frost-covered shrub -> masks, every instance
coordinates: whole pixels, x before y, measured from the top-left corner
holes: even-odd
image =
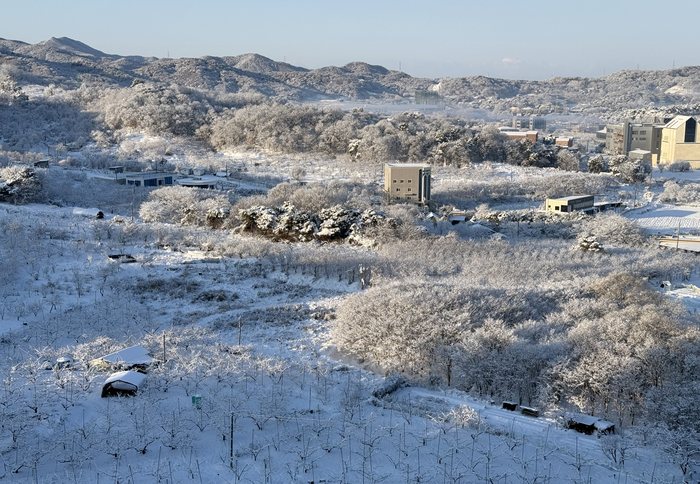
[[[229,215],[231,206],[226,196],[217,191],[175,186],[157,189],[151,192],[148,200],[142,204],[138,213],[145,222],[160,222],[189,225],[207,226],[217,228],[221,226]]]
[[[306,306],[296,305],[286,305],[282,306],[275,306],[262,309],[255,309],[247,311],[241,313],[241,319],[245,324],[266,323],[282,326],[286,326],[292,322],[304,321],[310,319],[311,315],[311,311]],[[237,328],[238,321],[233,321],[229,324]]]
[[[580,233],[582,237],[591,237],[596,241],[606,244],[622,246],[636,246],[641,245],[646,241],[646,236],[643,230],[635,222],[620,215],[602,213],[592,217],[587,217],[583,219],[579,226]]]
[[[643,181],[651,172],[651,165],[647,162],[637,159],[632,159],[624,155],[617,155],[609,159],[609,168],[612,174],[630,183],[635,183]]]
[[[586,235],[581,235],[578,239],[577,244],[573,246],[573,250],[576,250],[584,252],[603,252],[603,246],[596,240],[594,236]]]
[[[0,201],[4,201],[17,204],[23,204],[32,201],[38,196],[41,189],[41,182],[34,170],[26,166],[11,166],[0,169]]]
[[[675,162],[668,164],[667,169],[668,171],[675,172],[685,172],[690,171],[691,167],[690,163],[687,161],[675,161]]]
[[[405,387],[407,383],[404,377],[396,374],[388,375],[388,376],[372,390],[372,396],[376,398],[382,398],[388,395],[393,393],[399,389]]]
[[[601,173],[605,171],[607,167],[606,166],[605,160],[603,156],[599,154],[591,157],[588,161],[588,173]]]
[[[538,238],[551,237],[567,239],[575,236],[576,232],[574,225],[579,222],[586,220],[589,216],[579,212],[560,213],[556,212],[547,212],[535,210],[515,210],[501,211],[491,210],[484,204],[478,207],[472,221],[498,231],[509,236],[530,237]]]
[[[185,275],[168,279],[158,278],[142,278],[136,281],[133,289],[138,293],[149,293],[154,296],[158,296],[176,298],[182,298],[191,294],[199,289],[200,284],[191,278]]]
[[[696,203],[700,201],[700,184],[683,181],[678,182],[671,180],[664,183],[664,191],[659,196],[659,201],[667,203]]]
[[[373,227],[392,222],[382,213],[369,209],[362,212],[339,205],[313,213],[297,209],[294,205],[285,201],[280,208],[261,206],[240,210],[238,216],[241,221],[241,225],[239,230],[262,234],[274,239],[298,241],[307,241],[315,239],[325,241],[342,240],[354,235],[358,235],[364,228]]]
[[[557,154],[557,167],[562,170],[576,172],[580,170],[580,161],[578,156],[567,150],[560,150]]]
[[[233,294],[233,295],[226,291],[222,290],[208,290],[202,292],[196,296],[193,300],[193,302],[222,302],[237,299],[237,295]]]

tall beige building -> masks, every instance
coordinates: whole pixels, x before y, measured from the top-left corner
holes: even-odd
[[[416,203],[424,203],[430,200],[431,180],[431,166],[423,164],[395,163],[395,164],[385,164],[385,191],[390,201],[410,201]]]
[[[660,155],[660,148],[663,125],[656,123],[633,123],[626,121],[618,125],[607,125],[605,129],[606,133],[605,149],[607,153],[615,155],[627,155],[630,151],[639,150],[649,151],[653,160],[657,159]]]
[[[677,161],[688,161],[693,169],[700,169],[700,136],[698,136],[698,123],[693,117],[687,116],[677,116],[664,126],[662,133],[661,146],[661,152],[659,158],[659,163],[671,163]]]

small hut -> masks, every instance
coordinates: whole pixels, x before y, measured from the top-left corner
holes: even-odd
[[[136,368],[146,370],[149,366],[157,361],[149,353],[143,346],[136,345],[102,357],[92,360],[91,365],[103,370],[116,369],[132,369]]]
[[[146,375],[142,373],[134,371],[122,371],[113,374],[106,380],[103,386],[101,396],[103,398],[111,396],[116,396],[123,395],[134,396],[146,377]]]
[[[603,420],[597,417],[578,413],[571,413],[566,415],[567,428],[589,435],[597,432],[601,434],[609,434],[614,433],[614,424],[611,422]]]

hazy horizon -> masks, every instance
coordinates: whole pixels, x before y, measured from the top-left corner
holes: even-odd
[[[660,70],[700,64],[698,49],[669,49],[669,44],[695,46],[693,16],[681,13],[698,10],[696,4],[683,0],[671,11],[653,12],[651,2],[615,4],[598,0],[589,1],[585,8],[561,4],[552,0],[528,3],[507,0],[492,4],[440,1],[428,7],[416,1],[378,3],[361,0],[350,8],[309,0],[292,5],[275,0],[262,5],[237,4],[212,0],[194,4],[180,0],[139,3],[129,0],[115,4],[101,4],[80,0],[64,6],[44,0],[30,0],[5,6],[4,22],[0,21],[0,37],[34,44],[55,37],[69,37],[109,54],[180,58],[184,57],[229,56],[252,53],[310,69],[359,61],[405,72],[411,76],[432,78],[482,75],[497,78],[539,80],[555,77],[599,77],[625,69]],[[674,39],[640,33],[639,25],[673,25]]]

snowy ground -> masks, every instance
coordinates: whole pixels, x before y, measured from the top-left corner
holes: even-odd
[[[663,192],[663,183],[657,183],[652,190],[644,194],[638,194],[639,207],[627,212],[626,216],[636,221],[640,227],[645,228],[650,234],[669,235],[677,234],[680,226],[680,235],[700,233],[700,206],[676,205],[663,204],[657,201],[658,195]],[[665,171],[661,174],[656,168],[653,173],[653,179],[658,182],[675,181],[681,181],[700,182],[700,171],[694,170],[687,172],[671,172]],[[633,191],[633,187],[627,186],[624,190],[630,195]]]
[[[628,450],[624,464],[600,448],[607,440],[563,430],[555,420],[525,417],[455,391],[447,392],[414,387],[388,388],[382,377],[338,361],[325,345],[328,317],[346,293],[360,289],[346,274],[324,273],[323,268],[271,266],[253,259],[222,260],[195,248],[183,251],[163,250],[119,235],[114,227],[113,239],[96,240],[96,225],[113,223],[73,215],[71,209],[34,205],[25,207],[1,206],[0,213],[7,231],[30,237],[34,251],[20,245],[12,249],[21,259],[11,284],[5,284],[0,346],[0,367],[4,381],[0,408],[5,430],[0,437],[0,480],[8,482],[232,482],[275,483],[444,482],[615,483],[680,482],[680,471],[639,443]],[[57,356],[68,354],[87,360],[133,344],[143,344],[160,358],[164,336],[168,363],[149,373],[146,386],[133,398],[100,398],[101,383],[109,375],[81,369],[71,371],[43,370]],[[108,263],[108,253],[131,253],[138,262],[131,264]],[[201,408],[191,404],[194,395],[202,396]],[[231,454],[231,421],[233,425],[233,458]]]
[[[676,233],[680,225],[681,233],[687,233],[692,230],[700,230],[700,207],[682,206],[658,205],[639,209],[629,213],[628,217],[635,220],[640,226],[653,233],[666,234],[671,234]]]

